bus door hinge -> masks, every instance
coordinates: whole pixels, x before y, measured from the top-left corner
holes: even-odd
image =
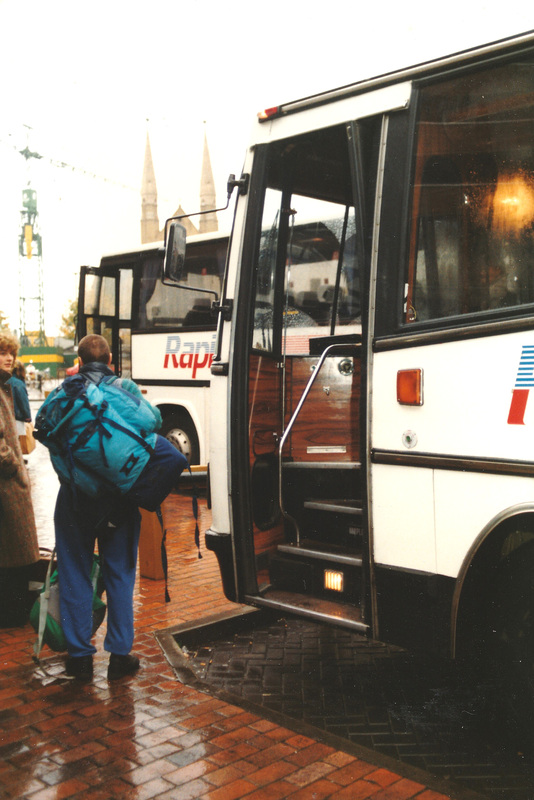
[[[238,187],[238,195],[244,196],[247,194],[248,190],[250,175],[247,173],[243,173],[239,179],[236,179],[235,174],[230,174],[227,184],[227,189],[228,197],[230,197],[232,193],[234,188]]]
[[[225,321],[230,321],[232,317],[233,307],[233,300],[228,298],[223,302],[219,302],[217,301],[212,304],[212,309],[215,314],[221,314]]]

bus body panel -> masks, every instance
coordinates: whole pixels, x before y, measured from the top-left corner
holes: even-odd
[[[207,464],[208,456],[206,433],[209,427],[209,386],[203,386],[198,383],[188,386],[185,393],[180,386],[165,385],[161,383],[157,385],[148,385],[139,380],[138,385],[146,399],[154,406],[158,407],[162,413],[164,426],[174,415],[187,415],[191,420],[197,436],[200,461],[201,466]]]
[[[532,461],[534,422],[534,404],[526,402],[514,425],[509,420],[524,347],[534,349],[534,337],[529,331],[375,353],[373,364],[372,451],[384,454],[403,453],[405,463],[421,453],[428,457],[429,466],[423,470],[413,466],[372,465],[374,555],[377,562],[409,569],[420,569],[454,577],[458,575],[467,551],[487,523],[504,509],[534,500],[534,485],[531,478],[519,476],[524,464]],[[420,406],[401,405],[397,400],[397,375],[400,370],[421,369],[423,378],[423,400]],[[433,457],[450,459],[449,471],[431,467]],[[501,469],[501,463],[517,475],[487,474],[493,469]],[[461,459],[474,462],[467,472]]]
[[[236,330],[231,320],[224,322],[220,320],[220,333],[218,337],[219,351],[219,364],[226,365],[226,374],[212,374],[211,381],[210,424],[209,429],[210,436],[209,451],[210,488],[212,512],[211,529],[217,534],[231,536],[231,505],[232,501],[231,480],[231,467],[233,456],[230,434],[230,407],[229,398],[230,384],[228,375],[232,372],[235,347]],[[234,229],[231,239],[232,244],[228,255],[225,297],[231,301],[235,299],[237,282],[239,277],[246,215],[251,194],[247,193],[238,200],[235,212]],[[251,170],[254,158],[254,150],[249,150],[246,154],[243,170],[246,175]],[[232,557],[235,542],[231,539]]]
[[[431,470],[383,465],[373,465],[371,474],[373,503],[372,511],[374,558],[377,563],[385,565],[432,573],[437,572],[437,563],[433,493],[433,475]]]
[[[505,518],[513,516],[522,505],[534,503],[534,486],[531,478],[445,470],[423,469],[385,465],[372,465],[374,557],[376,564],[407,570],[414,570],[456,578],[460,575],[466,556],[483,530],[498,517]]]
[[[534,334],[528,331],[488,336],[401,349],[375,354],[373,368],[373,411],[372,448],[471,457],[530,461],[532,457],[532,432],[534,428],[534,402],[527,401],[520,420],[511,425],[509,420],[524,348],[534,348]],[[402,405],[397,400],[397,371],[422,369],[423,402],[421,406]],[[407,431],[412,431],[417,437],[416,445],[411,437],[409,448],[403,439]]]
[[[467,554],[485,529],[494,525],[499,521],[511,518],[515,515],[527,511],[527,507],[531,509],[534,502],[534,486],[532,478],[474,473],[465,474],[460,471],[436,471],[434,475],[434,490],[436,515],[437,569],[438,574],[458,577],[465,563]]]
[[[329,106],[325,115],[325,107],[311,108],[294,115],[261,123],[255,128],[255,144],[264,143],[310,131],[321,129],[325,126],[325,116],[329,117],[327,124],[332,126],[352,120],[365,118],[396,110],[405,109],[409,103],[411,92],[411,82],[404,82],[391,86],[385,87],[363,94],[343,99]]]
[[[210,369],[214,354],[216,333],[212,331],[184,331],[168,333],[132,333],[132,376],[135,381],[143,382],[148,380],[163,383],[167,381],[201,381],[209,384],[211,374]]]

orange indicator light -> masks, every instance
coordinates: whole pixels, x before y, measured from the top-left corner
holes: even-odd
[[[411,369],[407,370],[401,370],[397,372],[397,399],[398,403],[405,405],[419,406],[423,405],[423,371],[420,369]]]
[[[324,588],[330,590],[341,592],[343,591],[344,577],[343,573],[330,570],[324,570]]]

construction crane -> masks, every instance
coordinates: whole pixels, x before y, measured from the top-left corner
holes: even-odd
[[[42,259],[42,238],[39,232],[37,200],[37,193],[30,185],[28,180],[28,186],[22,192],[21,229],[19,236],[19,271],[18,275],[19,295],[19,337],[22,345],[29,345],[27,326],[27,312],[29,303],[37,307],[38,329],[33,344],[39,346],[46,346],[46,340],[44,314],[44,301]],[[41,159],[40,153],[32,152],[27,145],[24,150],[19,151],[28,164],[30,159]]]

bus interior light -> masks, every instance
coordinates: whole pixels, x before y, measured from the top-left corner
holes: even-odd
[[[342,592],[344,587],[344,576],[343,572],[341,572],[330,570],[324,570],[324,588],[333,591]]]
[[[401,370],[397,372],[397,402],[402,405],[423,406],[423,369],[409,369],[407,370]]]

